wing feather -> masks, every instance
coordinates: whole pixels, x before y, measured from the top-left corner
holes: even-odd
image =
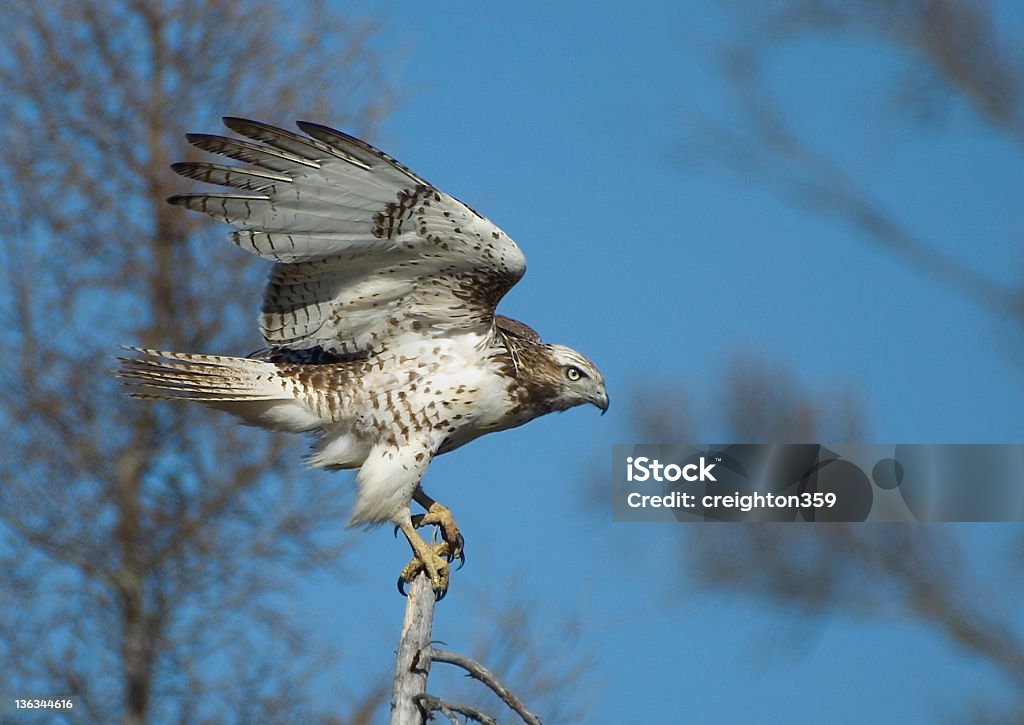
[[[288,171],[299,167],[318,168],[318,164],[308,159],[276,149],[222,136],[205,134],[186,134],[186,139],[196,148],[276,171]]]
[[[188,140],[198,148],[242,162],[246,167],[189,161],[172,166],[182,176],[251,193],[190,193],[173,196],[169,201],[237,226],[230,238],[241,248],[275,262],[264,297],[260,328],[269,347],[298,350],[318,348],[331,353],[348,354],[371,351],[393,337],[428,326],[435,334],[463,330],[493,330],[496,304],[525,272],[525,260],[517,245],[491,222],[364,141],[319,124],[298,122],[302,134],[231,116],[224,123],[247,140],[199,134],[188,134]]]
[[[366,170],[370,167],[326,144],[314,139],[301,136],[285,129],[281,129],[261,122],[235,117],[224,117],[223,121],[226,127],[242,135],[314,162],[326,155],[336,157],[357,165],[362,165]]]
[[[247,169],[217,164],[198,162],[180,162],[171,164],[171,168],[178,174],[200,181],[250,191],[262,192],[276,189],[276,184],[285,183],[292,183],[292,178],[286,175],[265,170],[253,168]]]
[[[358,138],[332,128],[317,123],[306,121],[298,121],[297,126],[306,133],[329,146],[345,158],[351,156],[365,163],[369,169],[373,167],[375,159],[383,160],[391,167],[415,182],[422,185],[430,184],[392,157]]]

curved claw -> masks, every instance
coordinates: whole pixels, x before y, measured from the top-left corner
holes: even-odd
[[[464,546],[465,542],[463,536],[459,533],[453,547],[449,549],[448,561],[451,562],[458,558],[459,564],[458,569],[461,569],[465,563],[465,559]]]
[[[409,583],[401,576],[397,580],[397,588],[400,594],[404,597],[408,597],[408,593],[405,586]],[[435,602],[439,602],[444,599],[447,593],[448,589],[446,588],[439,590],[435,590]]]
[[[426,575],[435,593],[435,600],[440,601],[444,596],[448,588],[450,568],[447,562],[449,546],[445,541],[429,546],[413,533],[409,538],[414,550],[413,557],[400,573],[396,586],[401,596],[408,596],[407,589],[408,585],[422,575]]]

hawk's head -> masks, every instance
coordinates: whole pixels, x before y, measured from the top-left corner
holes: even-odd
[[[609,404],[604,377],[592,362],[576,351],[562,345],[550,344],[542,346],[547,350],[549,364],[538,371],[546,378],[548,399],[548,404],[555,410],[564,410],[577,405],[588,403],[595,405],[603,413],[607,411]]]
[[[512,379],[520,412],[526,411],[530,418],[588,403],[595,405],[604,413],[608,410],[609,401],[603,376],[591,361],[576,351],[563,345],[543,343],[537,333],[530,327],[513,319],[498,315],[495,322],[508,355],[505,359],[506,372]]]

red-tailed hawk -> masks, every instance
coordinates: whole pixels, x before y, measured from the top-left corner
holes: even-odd
[[[399,588],[425,568],[439,597],[447,590],[449,561],[462,556],[463,540],[447,509],[426,496],[418,484],[431,459],[487,433],[519,426],[538,416],[589,402],[603,411],[609,406],[603,376],[587,358],[564,346],[543,343],[529,326],[494,313],[499,300],[525,273],[525,258],[516,244],[491,222],[365,142],[319,124],[298,122],[305,136],[250,120],[225,118],[225,126],[252,141],[208,135],[190,134],[187,140],[200,149],[243,162],[245,166],[190,162],[172,165],[180,175],[238,190],[226,193],[191,193],[171,197],[168,201],[237,226],[230,238],[241,248],[275,262],[264,297],[260,325],[267,349],[248,358],[134,349],[138,356],[122,359],[119,374],[136,398],[195,401],[234,414],[247,423],[289,432],[313,432],[318,436],[307,462],[330,469],[359,469],[352,524],[395,523],[406,535],[415,555],[400,577]],[[439,526],[442,542],[429,547],[414,530],[425,523]],[[425,515],[410,517],[413,498],[427,510]]]

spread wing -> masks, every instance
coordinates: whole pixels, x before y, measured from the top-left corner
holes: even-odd
[[[490,332],[497,303],[525,272],[525,258],[516,244],[499,228],[458,200],[438,190],[393,159],[363,141],[316,123],[298,122],[306,136],[250,120],[225,118],[225,126],[252,141],[191,133],[186,138],[198,148],[242,162],[244,166],[199,162],[174,163],[173,169],[184,176],[238,190],[228,193],[194,193],[172,196],[169,202],[202,212],[238,227],[230,236],[239,247],[275,262],[265,294],[260,325],[270,349],[326,351],[348,356],[373,351],[390,338],[411,330]]]

